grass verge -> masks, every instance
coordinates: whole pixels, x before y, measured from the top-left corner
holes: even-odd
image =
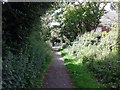
[[[106,87],[98,82],[97,81],[95,77],[94,77],[92,72],[90,72],[86,66],[81,63],[77,63],[77,60],[73,59],[72,58],[72,57],[68,55],[68,54],[63,51],[61,51],[61,54],[64,59],[64,64],[65,64],[67,68],[69,73],[74,85],[76,86],[74,87],[81,88],[104,88]]]

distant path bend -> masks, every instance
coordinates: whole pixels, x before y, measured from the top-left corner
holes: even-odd
[[[69,76],[67,72],[67,70],[65,66],[62,58],[61,57],[60,53],[58,52],[58,48],[57,47],[53,47],[53,49],[55,53],[55,57],[50,64],[48,68],[47,72],[45,76],[44,82],[42,88],[74,88],[74,87]]]

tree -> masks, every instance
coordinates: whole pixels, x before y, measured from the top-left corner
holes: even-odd
[[[2,14],[3,16],[2,20],[3,22],[2,32],[3,34],[3,48],[4,50],[2,51],[6,51],[6,48],[7,46],[11,48],[11,51],[15,53],[19,52],[20,48],[23,48],[25,46],[27,38],[28,38],[33,29],[32,29],[34,26],[34,29],[39,30],[41,33],[45,31],[43,31],[39,29],[40,27],[40,25],[36,27],[34,23],[35,23],[37,24],[36,25],[41,23],[40,20],[40,16],[42,16],[50,5],[50,3],[37,3],[23,2],[17,3],[18,2],[14,3],[5,3],[3,6]],[[36,23],[37,21],[39,23]],[[44,8],[41,8],[42,7]]]
[[[77,5],[70,3],[64,8],[64,11],[62,17],[63,17],[62,22],[63,23],[62,26],[61,34],[65,35],[70,41],[73,41],[76,37],[77,36],[80,34],[84,33],[86,31],[90,31],[96,27],[100,22],[101,21],[99,21],[102,15],[106,13],[104,9],[104,8],[107,3],[91,2],[82,2],[84,3],[79,3],[81,4]],[[100,6],[102,3],[103,5],[100,8]]]

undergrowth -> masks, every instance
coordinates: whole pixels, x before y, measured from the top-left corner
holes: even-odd
[[[92,32],[87,32],[81,36],[77,36],[79,37],[73,42],[74,43],[63,51],[67,53],[75,59],[74,62],[82,64],[82,65],[87,67],[93,74],[94,72],[93,76],[96,77],[97,81],[98,81],[102,84],[103,84],[108,88],[119,88],[120,86],[120,57],[118,53],[117,39],[118,37],[118,26],[113,26],[111,31],[107,33],[108,32],[96,32],[90,31]],[[81,67],[78,67],[79,71],[81,71],[80,68]],[[73,60],[70,61],[73,62]],[[83,82],[86,83],[88,82]]]
[[[5,3],[2,5],[2,9],[3,19],[2,17],[3,26],[2,28],[3,32],[2,34],[3,38],[2,47],[3,45],[2,62],[2,89],[7,89],[12,88],[10,89],[29,88],[27,89],[34,88],[39,88],[43,80],[44,74],[46,70],[49,61],[50,62],[52,60],[53,56],[53,52],[51,46],[46,43],[50,37],[49,32],[50,34],[50,30],[48,27],[48,23],[46,26],[47,21],[45,15],[46,17],[47,12],[52,9],[51,4],[52,3],[29,3],[31,2],[16,3],[12,2],[14,3]]]
[[[39,85],[39,87],[43,76],[42,75],[44,74],[44,70],[46,67],[47,63],[51,61],[53,57],[53,53],[50,46],[49,46],[42,41],[34,39],[33,42],[34,43],[29,45],[31,46],[27,46],[26,49],[27,50],[21,51],[22,52],[17,54],[19,55],[13,55],[12,52],[9,51],[7,55],[6,54],[6,58],[5,56],[3,60],[4,62],[2,64],[4,69],[3,74],[3,83],[2,81],[3,88],[29,88],[33,87],[36,88],[36,85]],[[45,64],[45,68],[44,66]],[[41,76],[41,80],[40,78]],[[40,83],[39,81],[40,79]]]
[[[66,66],[68,70],[68,74],[69,73],[74,85],[75,85],[76,88],[104,88],[106,87],[98,82],[97,81],[95,77],[94,78],[93,73],[90,72],[86,66],[81,63],[78,62],[73,58],[69,55],[63,51],[60,52],[63,54],[61,54],[64,59],[64,63]]]

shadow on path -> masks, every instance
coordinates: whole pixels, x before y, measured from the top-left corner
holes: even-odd
[[[65,66],[64,65],[63,59],[61,57],[60,53],[58,51],[58,47],[53,47],[53,49],[55,53],[55,57],[52,61],[48,68],[48,70],[45,76],[44,82],[42,88],[73,88],[73,85],[69,76],[67,72],[67,70]]]

